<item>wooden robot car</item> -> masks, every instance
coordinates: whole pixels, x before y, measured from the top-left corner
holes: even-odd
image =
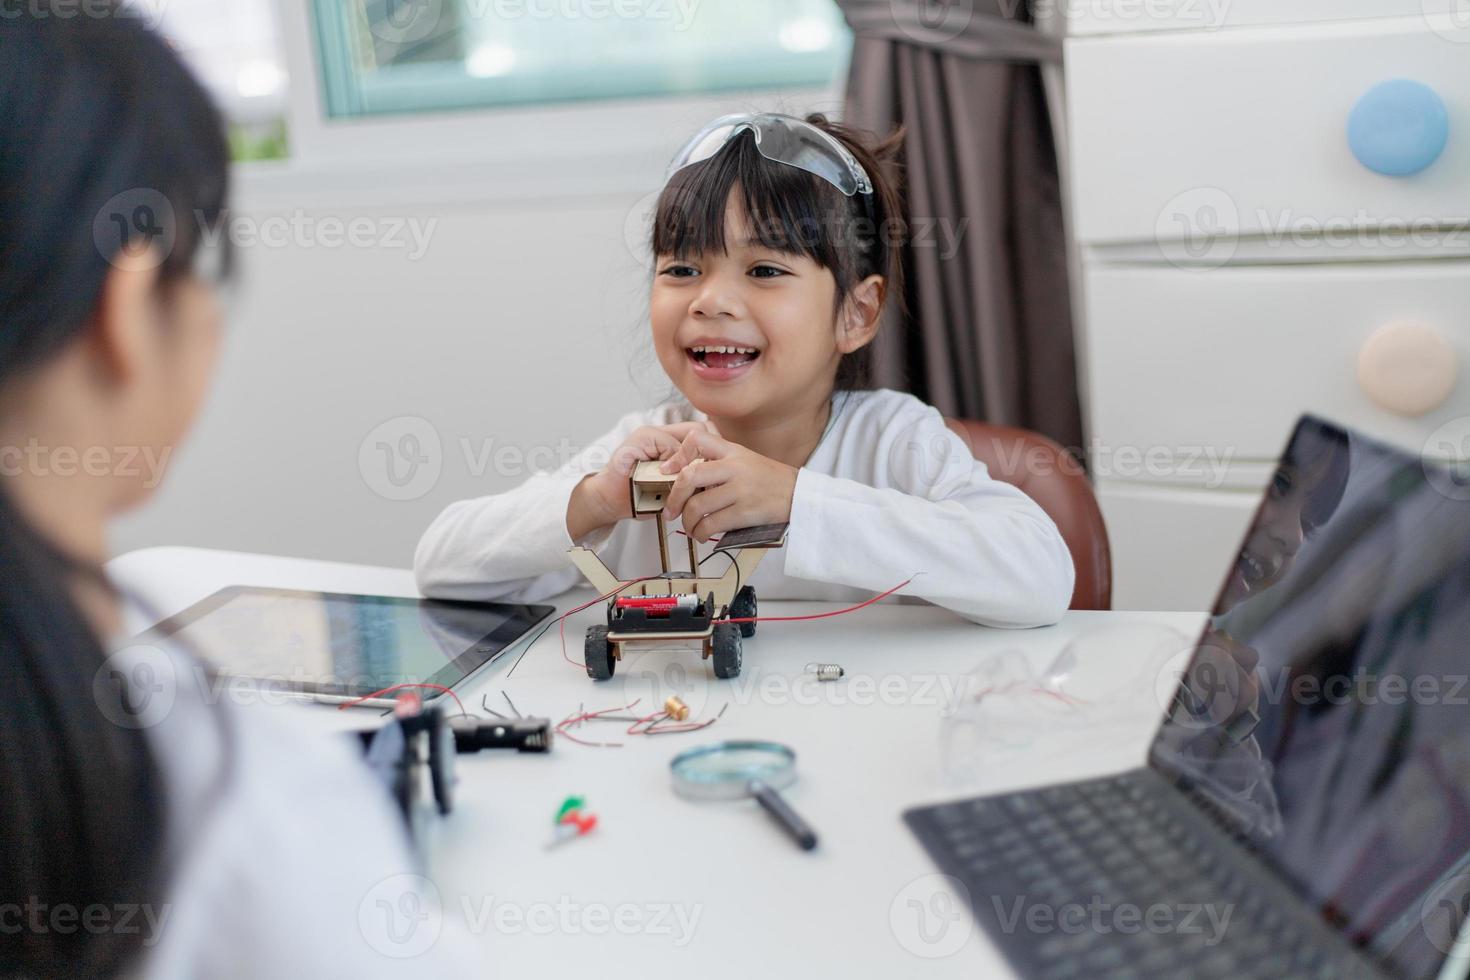
[[[726,532],[713,551],[728,556],[728,566],[719,578],[701,577],[694,538],[687,538],[689,571],[672,571],[663,508],[675,477],[659,472],[660,461],[638,462],[629,480],[633,516],[655,514],[662,574],[632,581],[621,581],[592,550],[580,546],[569,549],[570,558],[600,595],[610,596],[606,609],[606,624],[588,627],[585,642],[585,663],[589,677],[600,680],[610,679],[623,656],[657,649],[666,652],[698,652],[703,659],[711,659],[717,678],[738,677],[742,663],[741,640],[754,634],[756,622],[731,622],[753,619],[758,611],[754,589],[748,583],[766,551],[783,546],[788,524],[766,525]]]

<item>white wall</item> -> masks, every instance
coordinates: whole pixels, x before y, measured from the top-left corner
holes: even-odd
[[[648,269],[626,242],[661,178],[662,165],[694,124],[713,115],[707,106],[685,108],[643,157],[610,169],[593,148],[556,166],[537,164],[536,173],[417,158],[410,165],[293,167],[244,173],[236,195],[237,212],[248,230],[271,218],[307,229],[299,241],[278,248],[257,243],[241,249],[244,268],[214,392],[190,441],[175,453],[166,484],[147,507],[119,524],[112,542],[117,552],[163,543],[407,566],[419,533],[448,501],[513,487],[531,471],[492,451],[505,446],[554,452],[565,445],[584,446],[624,413],[651,403],[669,389],[645,342]],[[364,440],[382,424],[402,417],[427,419],[441,440],[439,479],[415,500],[389,500],[384,455],[370,443],[366,467],[358,459]],[[403,248],[327,246],[334,240],[323,220],[347,221],[373,218],[372,235],[384,236],[398,220],[437,221],[423,256],[414,262]],[[386,440],[395,446],[411,424],[389,425]],[[828,99],[807,99],[804,105],[832,110]],[[477,456],[489,467],[476,474]]]

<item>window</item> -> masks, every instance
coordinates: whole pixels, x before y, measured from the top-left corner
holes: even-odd
[[[284,121],[287,105],[286,70],[272,0],[144,0],[139,9],[152,11],[159,29],[216,99],[230,123],[236,158],[251,159],[279,157],[285,155]]]
[[[328,116],[335,118],[451,109],[830,84],[844,63],[851,39],[834,0],[313,0]]]

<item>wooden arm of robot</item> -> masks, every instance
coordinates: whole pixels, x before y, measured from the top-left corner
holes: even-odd
[[[649,514],[662,511],[677,474],[665,474],[660,472],[661,460],[646,460],[636,463],[630,478],[630,496],[633,515]]]
[[[622,583],[607,567],[597,554],[588,548],[578,546],[568,550],[568,555],[587,580],[598,590],[598,595],[607,595],[620,587]]]

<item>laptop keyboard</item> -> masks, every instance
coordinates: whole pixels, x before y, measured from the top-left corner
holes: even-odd
[[[963,883],[975,916],[1023,976],[1045,979],[1188,977],[1329,978],[1378,975],[1333,938],[1313,913],[1288,896],[1262,884],[1261,875],[1222,833],[1180,809],[1177,792],[1145,769],[1112,777],[1012,794],[971,799],[908,811],[904,817],[942,871]]]

